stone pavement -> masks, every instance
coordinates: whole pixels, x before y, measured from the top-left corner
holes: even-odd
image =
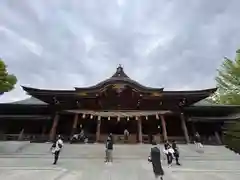
[[[59,164],[56,166],[51,165],[52,161],[52,157],[49,151],[50,144],[31,144],[20,150],[14,153],[0,153],[0,180],[33,180],[96,180],[154,180],[151,164],[147,162],[150,146],[148,145],[116,145],[114,153],[115,160],[114,160],[113,164],[103,164],[104,146],[100,144],[90,145],[72,145],[66,144],[60,158]],[[166,173],[165,180],[203,180],[235,180],[240,179],[240,156],[235,154],[221,146],[207,146],[204,153],[197,153],[195,150],[193,145],[180,145],[182,167],[172,166],[171,168],[167,168],[165,160],[163,160],[164,169]]]

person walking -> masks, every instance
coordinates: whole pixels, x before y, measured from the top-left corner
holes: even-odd
[[[161,154],[160,150],[157,146],[157,144],[154,140],[152,143],[152,147],[150,153],[150,157],[149,155],[148,161],[152,163],[153,171],[156,179],[164,180],[163,179],[164,171],[162,167],[161,160]]]
[[[63,142],[61,137],[59,134],[57,141],[52,145],[51,150],[54,155],[54,160],[53,165],[56,165],[58,161],[60,152],[63,147]]]
[[[175,141],[173,139],[172,144],[172,148],[174,151],[173,155],[174,155],[176,161],[176,165],[180,166],[181,164],[179,162],[179,158],[180,152],[179,154],[179,149]]]

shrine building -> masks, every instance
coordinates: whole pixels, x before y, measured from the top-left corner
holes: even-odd
[[[231,106],[211,104],[206,98],[212,95],[217,90],[215,88],[187,91],[166,91],[162,88],[148,87],[141,84],[130,78],[124,71],[123,67],[119,66],[114,74],[109,78],[95,85],[88,87],[77,87],[73,90],[51,90],[22,86],[23,89],[31,98],[21,101],[10,103],[4,103],[0,104],[0,135],[2,139],[9,140],[19,138],[20,134],[22,139],[39,140],[37,139],[54,140],[57,134],[61,134],[66,140],[81,129],[87,133],[91,142],[104,142],[109,133],[113,133],[116,143],[122,143],[124,128],[130,132],[129,143],[149,143],[149,135],[153,135],[158,142],[162,142],[165,140],[174,140],[187,143],[192,141],[195,132],[199,132],[206,142],[221,144],[221,139],[224,125],[229,122],[239,118],[240,106]]]

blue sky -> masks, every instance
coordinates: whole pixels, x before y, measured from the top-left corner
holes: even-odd
[[[220,66],[224,56],[234,58],[236,49],[240,48],[240,25],[239,21],[240,13],[239,8],[240,4],[239,0],[149,0],[75,0],[0,0],[0,57],[4,59],[8,66],[10,72],[17,76],[19,81],[15,90],[2,96],[0,102],[7,102],[27,98],[25,93],[19,85],[24,85],[38,88],[51,89],[70,89],[77,87],[92,85],[111,76],[119,64],[123,65],[126,73],[132,78],[147,86],[163,87],[167,90],[191,90],[215,87],[216,68]]]

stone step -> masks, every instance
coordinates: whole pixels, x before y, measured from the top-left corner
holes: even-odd
[[[211,160],[220,159],[229,160],[236,159],[240,159],[240,157],[233,152],[227,149],[223,146],[204,146],[204,153],[196,152],[195,145],[179,145],[181,158],[188,160],[197,160],[206,159]],[[101,158],[105,156],[105,146],[102,144],[65,144],[63,149],[61,153],[61,157],[68,158]],[[114,145],[114,156],[120,158],[144,158],[148,156],[150,151],[151,145],[142,145]],[[41,143],[32,143],[25,147],[16,153],[9,153],[16,155],[27,158],[30,157],[40,157],[38,156],[50,157],[52,156],[50,150],[51,144],[45,143],[39,144]],[[159,146],[162,148],[162,145]],[[6,155],[7,153],[3,153]]]

